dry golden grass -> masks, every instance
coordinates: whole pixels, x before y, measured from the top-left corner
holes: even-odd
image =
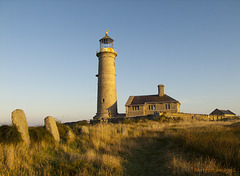
[[[208,150],[208,145],[202,145],[210,143],[214,139],[208,138],[204,134],[209,134],[213,131],[216,136],[220,131],[223,138],[217,138],[212,145],[217,149],[219,144],[225,145],[226,150],[221,150],[220,152],[230,151],[235,148],[235,153],[240,156],[240,152],[239,147],[231,148],[238,140],[235,135],[240,138],[240,134],[233,130],[239,127],[231,127],[235,122],[214,122],[188,121],[176,123],[161,123],[153,121],[146,121],[141,123],[119,124],[101,124],[93,126],[88,126],[90,132],[89,135],[77,135],[75,140],[70,143],[63,141],[58,145],[52,144],[46,141],[32,142],[30,147],[25,146],[20,143],[16,145],[6,144],[0,144],[0,175],[97,175],[197,175],[201,172],[208,171],[207,175],[238,173],[239,166],[228,160],[222,160],[216,155],[209,155],[205,150]],[[120,134],[122,125],[126,128],[128,133],[124,135]],[[224,133],[232,133],[231,137],[226,139]],[[203,150],[198,150],[201,143]]]
[[[203,174],[214,175],[220,175],[219,171],[222,170],[222,166],[218,164],[217,163],[214,159],[203,159],[202,157],[198,158],[196,157],[193,159],[189,159],[189,157],[182,153],[179,154],[175,153],[169,153],[168,156],[170,161],[169,166],[173,173],[173,175],[195,175],[200,174],[205,175]]]

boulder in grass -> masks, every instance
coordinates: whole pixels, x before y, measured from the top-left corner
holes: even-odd
[[[79,132],[82,134],[84,134],[89,135],[89,131],[88,127],[84,126],[79,126],[81,127],[77,127],[79,128]]]
[[[73,130],[68,130],[67,135],[67,142],[69,143],[75,140],[75,134],[71,131]]]

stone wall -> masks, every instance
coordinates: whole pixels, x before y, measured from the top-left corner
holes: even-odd
[[[146,104],[145,107],[145,115],[149,115],[154,114],[160,112],[166,112],[173,113],[177,113],[179,108],[177,107],[179,107],[179,103],[162,103],[158,104]],[[155,105],[156,109],[154,110],[155,109],[151,110],[151,108],[149,111],[149,105]],[[168,107],[170,104],[170,109],[167,109],[166,106]]]
[[[137,106],[139,107],[139,110],[134,110],[133,108],[137,107],[136,106],[132,106],[126,107],[126,116],[129,117],[142,116],[146,115],[144,114],[145,110],[145,107],[142,105]]]
[[[177,118],[179,117],[185,120],[200,120],[211,121],[222,120],[226,118],[225,116],[215,115],[201,114],[185,113],[179,113],[165,112],[161,112],[159,113],[155,113],[155,116],[164,116],[170,118]]]
[[[185,113],[172,113],[166,112],[162,112],[157,114],[160,116],[163,116],[171,118],[177,118],[179,117],[185,120],[196,120],[213,121],[222,120],[226,118],[225,116],[214,115],[202,114]]]
[[[142,116],[153,115],[160,112],[176,113],[179,112],[179,108],[180,104],[178,103],[160,103],[158,104],[154,103],[152,104],[148,103],[150,104],[138,105],[139,108],[138,109],[134,108],[138,106],[127,106],[126,109],[126,117],[131,117]],[[149,108],[149,106],[151,106],[154,108]],[[168,106],[170,106],[170,110],[168,107]],[[167,106],[167,109],[166,107]]]
[[[111,123],[123,123],[125,119],[132,120],[137,120],[144,119],[153,120],[159,117],[164,116],[168,118],[176,119],[180,118],[184,120],[189,120],[214,121],[219,121],[224,120],[229,117],[213,115],[202,114],[184,113],[176,113],[164,112],[160,112],[162,113],[157,113],[153,115],[141,116],[130,117],[112,118],[108,119],[108,122]],[[240,117],[236,116],[234,116],[238,118]],[[100,121],[97,123],[101,123]],[[93,124],[92,122],[91,124]]]

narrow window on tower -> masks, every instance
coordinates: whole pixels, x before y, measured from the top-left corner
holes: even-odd
[[[105,99],[103,99],[102,101],[104,104],[105,100]]]

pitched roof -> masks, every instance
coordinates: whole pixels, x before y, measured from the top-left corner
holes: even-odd
[[[161,96],[157,95],[152,95],[136,96],[130,96],[126,104],[124,105],[126,106],[135,105],[139,105],[147,103],[180,103],[180,102],[165,94],[166,95]]]
[[[127,101],[125,105],[126,106],[127,106],[131,105],[132,101],[134,97],[135,96],[130,96]]]
[[[235,114],[229,110],[220,110],[222,113],[227,114]]]
[[[235,113],[234,113],[229,110],[222,110],[216,109],[211,113],[210,114],[210,115],[223,114],[221,115],[226,114],[235,115]]]

